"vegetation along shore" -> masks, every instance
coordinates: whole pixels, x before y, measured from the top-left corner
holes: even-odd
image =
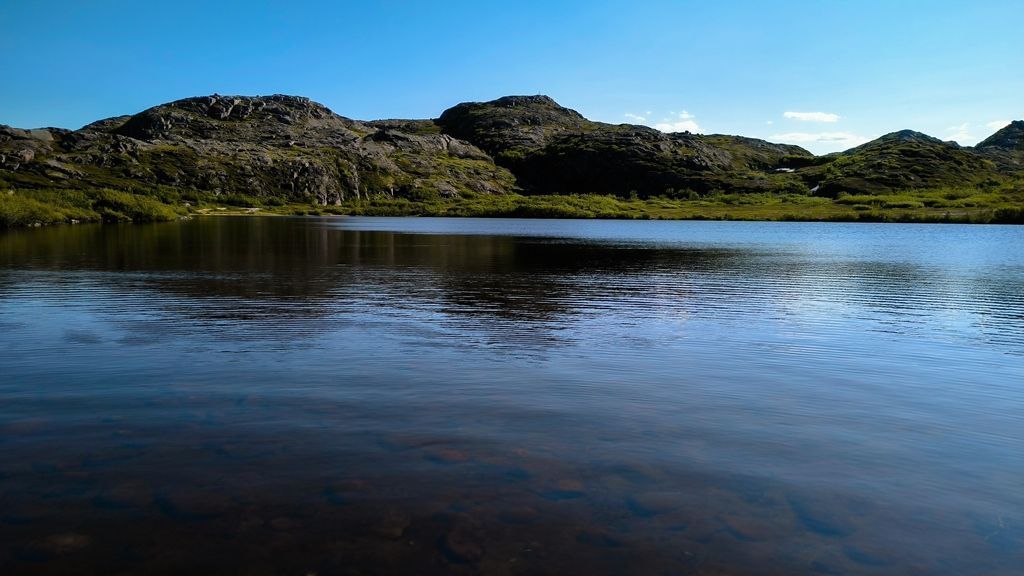
[[[462,103],[443,112],[437,119],[357,121],[340,116],[307,98],[290,96],[230,97],[216,95],[175,101],[136,114],[97,121],[78,130],[48,128],[27,130],[0,126],[0,228],[80,222],[160,221],[205,214],[264,214],[692,219],[1024,223],[1024,121],[1014,121],[972,148],[907,130],[892,133],[844,152],[817,157],[800,147],[737,136],[666,133],[643,126],[594,122],[544,96],[511,96],[484,103]]]

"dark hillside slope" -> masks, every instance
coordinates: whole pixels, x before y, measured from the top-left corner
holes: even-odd
[[[526,191],[537,193],[591,193],[650,196],[687,190],[702,192],[723,188],[757,191],[800,186],[798,179],[776,172],[789,157],[811,157],[810,153],[799,147],[734,136],[707,136],[684,133],[667,134],[645,126],[623,124],[615,125],[590,121],[575,111],[561,106],[548,96],[511,96],[484,103],[463,103],[445,111],[437,122],[446,133],[473,143],[492,154],[498,163],[511,168]]]

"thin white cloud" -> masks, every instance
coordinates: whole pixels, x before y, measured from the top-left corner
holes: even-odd
[[[951,140],[961,144],[972,142],[976,140],[974,136],[970,134],[970,123],[965,122],[956,126],[952,126],[946,129],[947,133],[945,140]]]
[[[703,131],[697,122],[694,115],[685,110],[675,113],[673,117],[663,119],[659,122],[653,124],[652,127],[660,131],[668,133],[687,131],[693,133],[700,133]]]
[[[768,125],[773,125],[774,123],[774,121],[772,120],[767,120],[766,123]]]
[[[784,118],[807,122],[812,122],[835,123],[842,117],[836,114],[823,112],[805,112],[787,111],[783,114]]]
[[[700,133],[702,130],[698,123],[692,120],[681,120],[683,121],[671,122],[662,122],[654,124],[653,127],[658,130],[665,133],[682,132]]]
[[[642,114],[638,114],[629,112],[622,114],[624,118],[633,123],[648,126],[667,133],[680,132],[688,131],[692,133],[700,133],[704,131],[697,122],[695,116],[686,110],[678,112],[670,112],[668,116],[656,121],[651,119],[652,111],[646,111]]]
[[[995,120],[984,124],[987,128],[993,131],[997,131],[1005,127],[1012,122],[1008,120]]]
[[[768,138],[774,141],[792,144],[817,144],[828,145],[828,147],[843,147],[848,148],[860,145],[869,141],[869,139],[849,132],[819,132],[815,133],[801,132],[791,132],[789,133],[774,134]]]

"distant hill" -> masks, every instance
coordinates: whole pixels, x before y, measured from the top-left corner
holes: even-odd
[[[1012,122],[978,144],[977,147],[980,150],[992,150],[997,149],[1011,151],[1024,151],[1024,121],[1019,120]]]
[[[903,130],[885,135],[875,140],[841,153],[830,156],[828,161],[807,169],[801,173],[806,181],[815,183],[817,194],[833,196],[843,192],[868,193],[882,193],[898,190],[952,186],[976,185],[998,177],[998,168],[994,162],[972,149],[962,147],[952,142],[946,142],[919,132]]]
[[[97,121],[78,130],[48,128],[29,130],[0,126],[0,187],[81,189],[104,188],[127,190],[160,186],[219,195],[245,195],[263,199],[331,205],[355,198],[383,197],[415,200],[509,194],[603,194],[627,197],[694,197],[716,192],[778,192],[832,196],[847,193],[882,194],[900,190],[946,186],[985,185],[1020,171],[1024,165],[1024,122],[1014,122],[971,149],[905,129],[842,153],[818,157],[799,147],[737,136],[664,133],[642,125],[596,123],[544,96],[509,96],[488,102],[461,103],[445,111],[435,120],[352,121],[307,98],[281,95],[258,97],[213,95],[174,101],[131,115]]]
[[[1004,171],[1017,172],[1024,172],[1024,121],[1018,120],[1011,123],[976,145],[977,150],[999,164]]]

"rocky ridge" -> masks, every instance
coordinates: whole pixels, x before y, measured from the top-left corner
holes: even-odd
[[[1004,170],[1017,173],[1024,172],[1024,121],[1020,120],[1012,122],[978,144],[975,148],[992,159]]]
[[[294,96],[232,97],[212,96],[186,99],[151,108],[136,115],[103,120],[74,131],[0,129],[0,177],[14,184],[31,187],[96,186],[124,187],[161,185],[220,194],[237,194],[330,204],[371,195],[418,197],[508,193],[514,186],[514,177],[475,146],[440,133],[410,133],[385,125],[374,125],[345,118],[308,99]]]
[[[842,153],[817,157],[800,147],[738,136],[665,133],[643,126],[595,122],[545,96],[509,96],[488,102],[461,103],[445,111],[435,120],[391,120],[359,121],[340,116],[321,104],[298,96],[227,96],[215,95],[178,100],[134,114],[97,121],[78,130],[51,128],[28,130],[0,126],[0,186],[20,188],[109,188],[131,190],[166,187],[215,195],[244,195],[259,199],[332,205],[356,198],[382,197],[420,199],[513,193],[594,193],[627,196],[699,196],[717,191],[819,194],[872,193],[950,185],[985,185],[1022,169],[1024,122],[1015,121],[972,149],[910,131],[896,132]]]

